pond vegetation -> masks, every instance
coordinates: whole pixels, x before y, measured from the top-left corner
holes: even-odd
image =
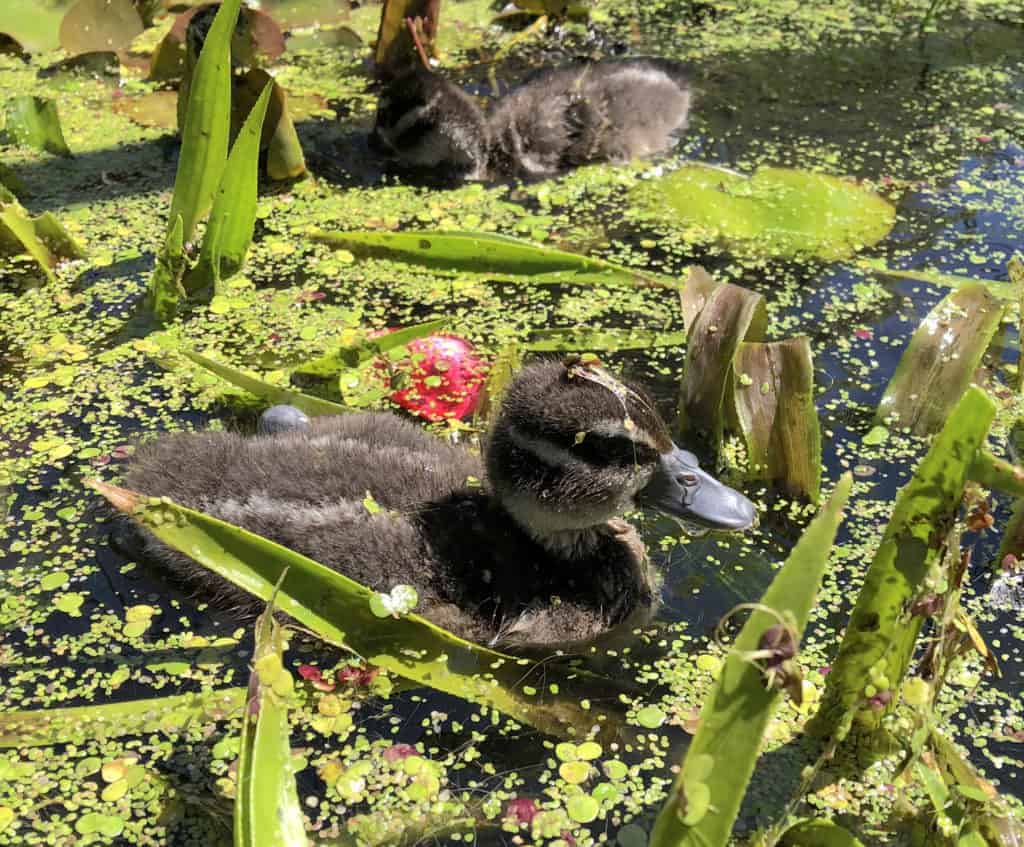
[[[834,2],[526,2],[501,11],[486,2],[347,4],[317,0],[265,0],[257,11],[227,0],[197,45],[187,2],[8,0],[0,13],[0,586],[0,844],[411,844],[421,841],[572,845],[1020,845],[1024,718],[1021,702],[1024,506],[1020,336],[1024,290],[1024,5],[1015,0]],[[421,618],[410,586],[375,590],[240,527],[119,485],[136,444],[161,432],[253,427],[266,407],[287,402],[311,416],[390,408],[418,417],[431,432],[476,450],[520,364],[537,355],[604,364],[650,386],[676,438],[757,503],[760,525],[742,534],[690,535],[668,520],[631,514],[663,579],[658,619],[582,648],[526,657],[471,643]],[[380,67],[421,55],[474,95],[502,96],[534,67],[627,54],[688,60],[698,92],[687,132],[675,154],[625,165],[593,164],[538,182],[463,182],[398,169],[369,146]],[[115,511],[269,604],[258,622],[245,624],[110,544]],[[368,515],[385,508],[366,492]]]

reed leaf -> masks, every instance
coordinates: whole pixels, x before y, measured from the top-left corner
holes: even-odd
[[[85,740],[114,738],[129,735],[140,736],[158,732],[173,735],[180,733],[182,727],[198,719],[232,715],[242,709],[245,701],[245,689],[240,687],[155,698],[68,708],[0,712],[0,748],[14,748],[63,744],[80,744]]]
[[[690,745],[666,803],[658,817],[650,838],[650,847],[723,847],[727,842],[762,745],[765,729],[781,695],[774,686],[766,686],[765,673],[746,655],[761,648],[765,633],[784,619],[794,638],[794,649],[805,628],[852,485],[852,477],[848,472],[839,480],[827,504],[807,528],[742,629],[702,709],[699,728]]]
[[[354,410],[345,406],[320,398],[268,383],[231,366],[216,361],[193,351],[180,349],[180,353],[195,363],[229,383],[273,404],[291,404],[309,415],[327,415],[348,413]]]
[[[1017,465],[995,456],[986,450],[980,448],[972,458],[968,472],[968,478],[987,488],[994,489],[1018,498],[1024,497],[1024,467]]]
[[[207,286],[218,288],[221,280],[231,277],[241,269],[253,235],[256,214],[260,136],[271,91],[269,84],[264,90],[248,115],[233,145],[225,166],[204,236],[198,266],[190,276],[185,288],[191,293]]]
[[[239,750],[237,790],[234,807],[234,847],[301,847],[308,843],[292,765],[288,703],[294,683],[290,673],[283,665],[283,654],[286,644],[280,627],[273,618],[271,605],[257,623],[253,664]]]
[[[93,480],[87,482],[117,509],[131,515],[166,544],[185,553],[196,562],[257,597],[269,600],[278,584],[275,606],[330,642],[343,643],[370,663],[420,684],[491,707],[547,733],[563,735],[600,724],[602,734],[615,735],[620,727],[619,716],[598,708],[586,710],[579,704],[586,698],[600,704],[616,686],[608,679],[515,658],[469,642],[436,626],[415,614],[380,619],[371,607],[379,595],[342,574],[271,541],[217,519],[163,500]]]
[[[857,598],[838,653],[828,677],[820,708],[806,729],[820,738],[843,740],[848,727],[853,727],[844,744],[861,765],[874,759],[887,740],[876,733],[904,678],[924,616],[911,614],[912,601],[925,591],[925,579],[941,555],[947,532],[954,521],[974,459],[985,440],[996,410],[994,402],[979,388],[973,385],[963,394],[909,482],[898,494],[892,515]],[[872,703],[866,690],[872,678],[888,680],[888,689],[875,691],[883,700]]]
[[[777,342],[749,342],[740,344],[733,362],[734,401],[740,428],[746,443],[749,467],[755,477],[777,483],[790,494],[808,497],[812,503],[818,503],[822,470],[820,426],[814,401],[813,358],[808,338],[800,337]]]
[[[906,270],[891,269],[875,260],[868,260],[857,264],[863,269],[879,276],[918,281],[932,286],[957,290],[962,288],[983,285],[995,297],[1005,302],[1016,303],[1020,296],[1020,286],[1011,281],[982,279],[946,273],[930,269]]]
[[[174,222],[166,238],[164,246],[156,260],[156,264],[148,285],[146,308],[160,325],[168,323],[175,317],[180,303],[185,296],[185,292],[181,282],[185,269],[186,261],[184,253],[182,217],[179,215],[174,218]]]
[[[915,435],[926,436],[935,433],[943,426],[952,408],[972,381],[983,356],[1002,320],[1004,307],[981,282],[955,290],[936,305],[914,333],[879,404],[876,418],[911,430]]]
[[[359,258],[383,258],[428,267],[488,274],[501,281],[542,284],[634,285],[644,287],[680,288],[679,282],[670,278],[614,264],[598,258],[588,257],[510,237],[488,233],[427,231],[386,232],[370,231],[328,232],[318,231],[312,234],[312,239],[338,249],[347,249]]]
[[[227,159],[231,109],[231,67],[230,44],[240,6],[240,0],[224,0],[213,22],[193,72],[188,88],[188,102],[182,134],[182,145],[175,181],[170,213],[172,223],[180,216],[183,223],[183,241],[191,240],[198,222],[209,209]]]

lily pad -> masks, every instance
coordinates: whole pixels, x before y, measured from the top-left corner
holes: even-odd
[[[61,23],[59,34],[61,47],[71,56],[92,52],[114,51],[126,48],[145,28],[132,0],[79,0],[66,13]]]
[[[734,249],[763,256],[784,257],[811,256],[826,260],[840,260],[885,238],[896,220],[893,206],[872,191],[846,179],[812,172],[762,166],[750,177],[720,168],[692,163],[664,177],[645,181],[631,191],[633,201],[647,215],[683,227],[700,240],[719,241]]]

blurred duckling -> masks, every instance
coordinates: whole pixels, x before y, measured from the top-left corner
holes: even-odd
[[[669,151],[686,129],[691,100],[691,87],[684,66],[668,59],[638,58],[583,63],[541,71],[495,103],[486,117],[473,99],[447,80],[420,67],[392,81],[379,102],[373,138],[375,144],[394,155],[403,165],[421,169],[443,169],[447,175],[466,179],[545,178],[585,163],[609,162],[619,164]]]
[[[400,584],[414,586],[419,596],[418,614],[468,639],[513,648],[554,648],[589,641],[619,625],[646,621],[657,607],[657,581],[637,531],[618,516],[627,510],[646,506],[706,529],[741,530],[753,524],[756,510],[747,498],[701,471],[695,457],[674,445],[649,396],[639,387],[621,381],[602,369],[577,363],[542,362],[524,368],[509,387],[484,448],[484,459],[432,436],[413,423],[390,413],[366,413],[309,419],[292,407],[276,407],[265,414],[256,436],[219,432],[168,435],[138,447],[124,484],[148,495],[165,496],[274,540],[383,593]],[[263,604],[144,531],[142,556],[157,560],[198,588],[201,596],[249,616]],[[381,509],[367,510],[368,493]]]

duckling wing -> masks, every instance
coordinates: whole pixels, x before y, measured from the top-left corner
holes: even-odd
[[[441,442],[412,423],[386,413],[316,418],[305,429],[249,438],[235,433],[211,432],[165,436],[139,446],[126,478],[126,485],[147,494],[168,496],[182,504],[209,511],[223,500],[260,496],[270,501],[302,505],[356,501],[361,504],[367,493],[384,508],[405,509],[465,487],[467,477],[483,475],[479,460],[466,451]]]

